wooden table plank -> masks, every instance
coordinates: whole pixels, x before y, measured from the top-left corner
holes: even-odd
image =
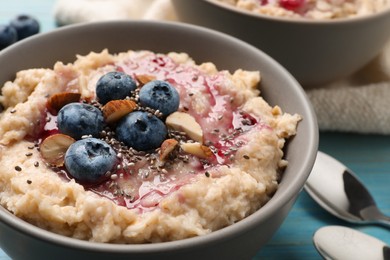
[[[333,156],[347,165],[365,184],[372,194],[381,210],[390,217],[390,136],[374,135],[345,134],[339,133],[321,133],[319,149]],[[312,236],[317,229],[323,226],[330,225],[341,225],[351,227],[376,237],[390,244],[390,230],[382,227],[369,225],[363,226],[351,224],[337,219],[317,205],[309,196],[305,191],[303,191],[286,220],[273,238],[265,248],[258,253],[255,259],[320,259],[311,241]]]

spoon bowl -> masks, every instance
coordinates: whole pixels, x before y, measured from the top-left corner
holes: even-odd
[[[390,259],[390,247],[384,242],[376,238],[362,232],[350,228],[339,226],[325,226],[316,231],[313,237],[314,246],[322,257],[327,260],[336,259],[350,260],[361,259],[381,259],[386,260]]]
[[[378,224],[390,228],[390,217],[385,216],[378,208],[372,196],[368,190],[353,172],[340,162],[328,155],[319,151],[317,155],[315,163],[311,173],[304,187],[308,194],[321,206],[330,213],[337,217],[349,222],[357,224]]]

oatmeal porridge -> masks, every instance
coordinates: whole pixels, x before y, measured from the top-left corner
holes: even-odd
[[[345,18],[368,15],[376,13],[384,9],[389,7],[389,0],[217,0],[237,7],[238,8],[260,14],[282,17],[316,19],[320,20],[325,19],[332,19]]]
[[[115,54],[105,51],[78,56],[74,63],[57,62],[52,69],[36,68],[18,72],[15,79],[4,84],[0,98],[3,109],[0,118],[0,204],[17,216],[39,227],[70,237],[91,241],[117,243],[143,243],[176,240],[206,234],[239,221],[263,206],[275,193],[284,168],[288,167],[282,153],[286,140],[296,134],[297,124],[301,119],[300,115],[284,113],[278,105],[272,107],[260,96],[259,85],[261,78],[260,72],[238,69],[232,73],[218,69],[212,62],[197,64],[185,53],[160,54],[147,51],[131,51]]]

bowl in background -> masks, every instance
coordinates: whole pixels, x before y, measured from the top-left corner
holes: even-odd
[[[0,206],[0,246],[11,258],[18,259],[132,259],[197,259],[248,259],[256,254],[259,249],[268,242],[283,222],[304,185],[314,163],[318,142],[318,130],[314,113],[304,91],[294,78],[281,66],[266,54],[244,42],[224,34],[200,27],[176,23],[141,22],[131,21],[116,21],[73,25],[35,36],[15,44],[0,52],[0,85],[9,80],[13,80],[17,71],[29,68],[45,67],[52,68],[56,61],[73,62],[76,54],[86,55],[91,51],[98,52],[107,47],[111,53],[131,50],[150,50],[155,52],[166,53],[171,51],[186,52],[198,63],[209,61],[214,62],[220,70],[225,69],[233,71],[239,68],[250,70],[259,70],[262,74],[261,92],[264,98],[272,105],[280,105],[285,112],[301,114],[303,118],[298,127],[298,134],[290,140],[285,150],[285,154],[289,164],[285,171],[278,190],[270,201],[261,209],[244,219],[230,226],[203,236],[169,242],[149,244],[107,244],[83,241],[52,233],[34,226],[18,218]]]
[[[257,47],[272,57],[284,66],[299,82],[305,88],[325,84],[350,75],[363,67],[378,55],[390,38],[390,7],[376,14],[352,18],[328,20],[321,20],[295,19],[263,15],[243,10],[215,0],[171,0],[180,21],[208,27],[237,37]]]

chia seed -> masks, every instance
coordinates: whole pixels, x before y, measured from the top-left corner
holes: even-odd
[[[155,110],[154,115],[158,117],[161,116],[161,112],[159,110]]]

